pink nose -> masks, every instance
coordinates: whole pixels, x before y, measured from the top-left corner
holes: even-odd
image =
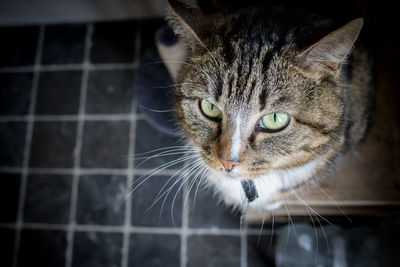
[[[227,160],[220,158],[220,160],[226,171],[228,171],[228,172],[232,170],[235,165],[239,165],[240,163],[236,161]]]

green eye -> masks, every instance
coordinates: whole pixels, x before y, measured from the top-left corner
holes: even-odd
[[[222,113],[214,104],[208,101],[203,99],[200,104],[201,109],[204,114],[208,117],[213,118],[220,118]]]
[[[290,116],[286,113],[272,113],[262,117],[259,122],[260,127],[262,128],[273,132],[281,130],[287,126],[289,122]]]

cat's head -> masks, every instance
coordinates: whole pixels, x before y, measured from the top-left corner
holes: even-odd
[[[340,73],[344,62],[357,38],[363,23],[362,19],[355,20],[310,44],[312,34],[308,35],[310,25],[299,27],[275,24],[264,18],[261,11],[248,11],[234,15],[204,14],[198,9],[188,7],[175,1],[171,1],[170,23],[192,50],[191,58],[182,67],[177,81],[181,84],[176,87],[177,109],[180,124],[189,138],[199,149],[204,162],[216,172],[234,178],[241,178],[253,179],[274,171],[293,169],[319,158],[321,165],[327,164],[339,151],[345,138],[343,101],[341,90],[345,90],[343,77]]]

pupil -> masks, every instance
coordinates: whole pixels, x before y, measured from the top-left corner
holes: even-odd
[[[213,110],[214,108],[214,104],[210,104],[210,109]]]
[[[275,123],[277,120],[277,114],[275,112],[273,117],[274,121]]]

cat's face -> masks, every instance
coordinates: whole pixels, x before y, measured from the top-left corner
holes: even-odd
[[[341,74],[341,68],[362,27],[362,19],[354,20],[316,42],[310,43],[305,37],[314,24],[303,28],[284,25],[278,25],[264,19],[264,10],[227,15],[206,15],[197,9],[193,9],[172,0],[170,23],[191,49],[191,56],[187,62],[183,64],[178,76],[178,84],[175,89],[177,114],[181,126],[190,140],[199,148],[202,159],[212,172],[209,178],[226,195],[233,197],[238,204],[248,203],[243,196],[243,189],[250,201],[249,193],[241,187],[241,181],[254,183],[260,197],[256,202],[261,206],[271,202],[271,196],[292,188],[321,173],[339,155],[346,138],[347,129],[345,97],[346,90],[350,90]]]
[[[295,54],[287,52],[293,49],[289,47],[282,47],[279,54],[271,45],[265,45],[258,50],[254,47],[246,52],[242,45],[237,43],[235,55],[231,62],[227,62],[223,53],[207,53],[186,65],[183,69],[185,76],[177,90],[180,97],[177,107],[181,124],[190,138],[200,149],[204,162],[217,172],[236,178],[255,178],[275,170],[283,170],[301,166],[326,152],[339,141],[342,105],[333,83],[319,83],[305,76],[293,62]],[[224,161],[232,161],[233,168],[228,167]],[[270,53],[274,53],[273,57],[267,58]]]

